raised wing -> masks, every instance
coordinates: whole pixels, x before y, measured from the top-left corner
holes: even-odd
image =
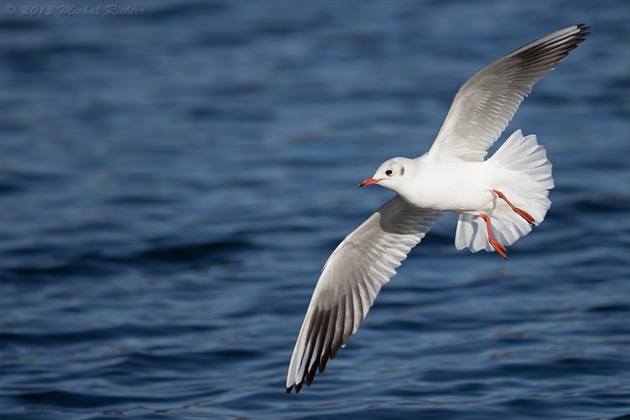
[[[577,47],[589,33],[583,23],[560,30],[524,46],[481,69],[462,86],[456,95],[438,135],[428,154],[439,160],[483,161],[490,146],[495,142],[511,120],[522,101],[531,91],[534,84],[554,68],[569,52]]]
[[[355,333],[372,305],[383,284],[387,283],[410,251],[424,236],[441,214],[435,211],[419,209],[408,204],[397,195],[376,212],[354,231],[346,237],[329,258],[324,267],[315,289],[295,345],[288,372],[286,386],[288,394],[295,385],[296,393],[301,389],[304,379],[310,386],[317,370],[323,372],[329,358],[334,358],[340,346],[345,346],[351,335]]]

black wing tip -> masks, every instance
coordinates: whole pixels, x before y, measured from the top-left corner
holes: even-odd
[[[326,357],[322,363],[317,362],[306,372],[304,374],[300,382],[290,386],[286,388],[286,393],[290,394],[293,388],[295,388],[295,393],[298,394],[302,388],[305,382],[308,388],[311,386],[317,373],[321,374],[324,372],[326,363],[328,360],[332,360],[333,358]]]
[[[297,395],[300,391],[304,383],[303,381],[299,383],[297,383],[288,387],[286,387],[286,393],[287,395],[291,394],[291,392],[295,387],[295,392]]]
[[[579,23],[573,26],[577,29],[577,32],[575,32],[569,35],[567,35],[567,39],[571,39],[575,45],[576,44],[581,43],[585,38],[586,36],[590,35],[591,32],[588,30],[591,28],[584,23]]]
[[[569,51],[576,49],[578,45],[584,41],[587,36],[591,34],[589,31],[590,27],[586,26],[583,22],[575,26],[579,29],[579,31],[571,35],[570,39],[571,39],[570,47]]]
[[[567,27],[545,37],[540,38],[513,51],[505,57],[512,56],[518,57],[524,60],[533,59],[539,59],[545,54],[552,52],[558,55],[556,65],[581,43],[585,40],[586,37],[591,33],[587,30],[591,29],[582,22],[573,26]],[[544,39],[555,34],[554,38]],[[557,33],[562,31],[562,35]]]
[[[307,335],[307,346],[301,363],[308,366],[296,383],[285,388],[289,395],[294,386],[297,395],[305,382],[309,388],[318,374],[324,373],[328,361],[334,359],[337,351],[341,345],[341,340],[335,341],[326,340],[325,335],[336,325],[338,309],[336,307],[331,310],[316,310],[313,314],[314,322],[309,329]]]
[[[309,386],[312,384],[316,374],[317,370],[317,362],[315,366],[314,366],[307,372],[306,379],[307,386]]]
[[[587,36],[591,34],[590,29],[591,28],[584,23],[581,23],[576,25],[579,30],[575,35],[578,35],[580,38],[578,42],[582,42],[585,38]]]

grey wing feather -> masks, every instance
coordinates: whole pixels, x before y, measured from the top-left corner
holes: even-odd
[[[583,23],[560,30],[526,45],[481,69],[464,84],[458,92],[436,139],[428,154],[442,160],[482,161],[485,157],[488,149],[498,138],[507,126],[523,100],[531,91],[533,85],[545,75],[556,67],[558,63],[582,42],[589,33]]]
[[[297,393],[305,382],[310,386],[317,371],[323,372],[329,358],[334,358],[339,348],[347,343],[351,335],[356,332],[380,291],[382,285],[388,282],[409,252],[424,236],[441,213],[411,206],[396,196],[375,213],[353,232],[347,236],[331,255],[325,265],[314,292],[295,345],[288,372],[286,386],[288,393],[294,386]]]

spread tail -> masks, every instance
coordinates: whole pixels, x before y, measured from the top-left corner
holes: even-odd
[[[542,222],[551,203],[548,197],[549,190],[553,188],[552,165],[547,158],[545,148],[538,144],[535,135],[523,136],[521,131],[517,130],[504,143],[490,159],[500,170],[500,174],[492,188],[503,193],[515,207],[523,210],[533,217],[535,226]],[[516,213],[508,203],[497,195],[494,201],[493,209],[486,214],[491,218],[493,236],[503,245],[508,246],[531,231],[532,227],[522,216]],[[495,249],[489,244],[485,221],[476,215],[461,214],[458,221],[455,242],[457,250],[468,247],[473,253],[482,250],[491,251]]]

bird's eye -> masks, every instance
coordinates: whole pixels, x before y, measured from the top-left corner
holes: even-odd
[[[388,176],[391,176],[393,174],[393,170],[389,169],[384,173]]]

